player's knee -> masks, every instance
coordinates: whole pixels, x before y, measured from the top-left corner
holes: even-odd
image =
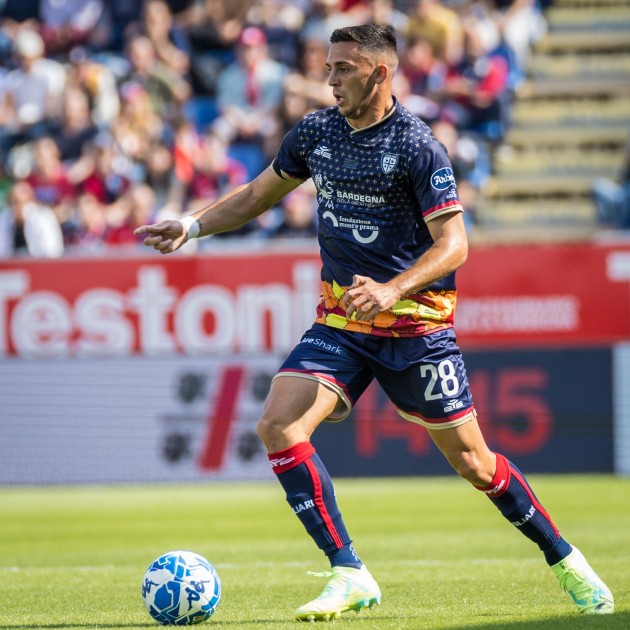
[[[277,437],[281,432],[281,428],[278,422],[274,420],[273,416],[263,415],[259,419],[256,427],[259,436],[263,443],[268,444],[268,442]]]
[[[449,461],[459,476],[474,485],[486,485],[491,482],[492,478],[493,472],[484,459],[474,452],[471,451],[467,452],[461,452],[449,457]]]
[[[257,431],[260,438],[267,448],[271,451],[279,450],[286,447],[287,440],[290,429],[286,422],[286,418],[277,416],[269,412],[264,412],[257,424]]]

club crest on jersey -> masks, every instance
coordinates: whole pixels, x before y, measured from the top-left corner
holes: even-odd
[[[395,168],[398,162],[398,155],[389,153],[386,153],[381,156],[381,165],[382,171],[387,174],[391,173]]]
[[[434,189],[442,191],[447,189],[450,187],[455,185],[455,180],[453,172],[450,167],[444,167],[435,171],[431,176],[431,185]]]

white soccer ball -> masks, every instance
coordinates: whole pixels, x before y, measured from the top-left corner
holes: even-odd
[[[151,616],[161,625],[188,625],[201,623],[207,620],[215,612],[221,597],[221,585],[219,576],[209,561],[199,554],[189,551],[172,551],[159,556],[147,569],[142,582],[142,597],[146,608]]]

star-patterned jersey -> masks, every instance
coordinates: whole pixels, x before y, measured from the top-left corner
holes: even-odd
[[[355,274],[368,276],[379,282],[385,282],[409,268],[434,243],[425,223],[442,214],[462,211],[450,162],[445,149],[432,134],[428,126],[396,102],[389,116],[368,128],[357,130],[352,127],[335,106],[309,114],[286,135],[274,164],[275,171],[282,177],[306,180],[311,176],[317,188],[319,231],[318,237],[323,265],[321,273],[323,289],[316,322],[343,329],[384,336],[418,336],[452,326],[456,299],[455,274],[450,274],[418,293],[406,296],[391,309],[378,315],[371,324],[346,317],[340,301]]]

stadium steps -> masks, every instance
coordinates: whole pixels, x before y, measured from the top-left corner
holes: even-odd
[[[562,55],[540,54],[535,55],[528,65],[529,76],[534,80],[555,79],[564,79],[578,77],[593,80],[603,77],[612,80],[622,81],[626,80],[630,73],[630,52],[623,51],[613,55],[606,53],[575,53]]]
[[[628,0],[554,0],[553,5],[557,7],[584,8],[621,7],[628,6]]]
[[[619,164],[617,153],[604,148],[597,147],[589,151],[567,151],[565,147],[554,146],[549,149],[545,148],[527,149],[523,151],[506,151],[497,155],[495,169],[498,176],[521,176],[528,175],[540,177],[549,177],[554,175],[565,176],[580,176],[585,178],[592,174],[604,176],[611,173],[617,175]]]
[[[566,198],[557,198],[551,195],[541,195],[540,199],[511,199],[506,202],[489,202],[485,207],[486,222],[489,227],[507,227],[516,223],[521,227],[545,225],[562,229],[568,227],[575,228],[576,233],[583,233],[591,228],[595,218],[592,204],[587,200],[578,197],[574,199]]]
[[[606,139],[619,140],[619,136],[623,136],[630,110],[630,97],[608,97],[604,102],[597,98],[549,99],[542,99],[531,101],[520,98],[515,104],[512,112],[513,128],[510,141],[514,142],[523,137],[526,129],[531,133],[536,133],[539,128],[549,128],[539,134],[538,140],[543,140],[551,130],[555,130],[559,133],[564,133],[568,142],[572,136],[564,131],[578,126],[582,127],[586,124],[584,133],[597,135],[597,130],[606,135]]]
[[[593,179],[599,176],[614,178],[622,168],[624,152],[630,131],[630,0],[557,0],[547,12],[548,33],[533,49],[525,80],[516,93],[512,113],[512,123],[503,145],[495,151],[493,173],[484,186],[477,215],[480,227],[477,240],[582,239],[598,230],[597,217],[591,194]]]
[[[621,23],[615,28],[596,30],[577,28],[570,30],[563,30],[551,31],[538,42],[535,47],[537,52],[544,53],[553,52],[557,53],[580,52],[588,51],[593,52],[614,52],[627,50],[628,44],[627,25]]]

